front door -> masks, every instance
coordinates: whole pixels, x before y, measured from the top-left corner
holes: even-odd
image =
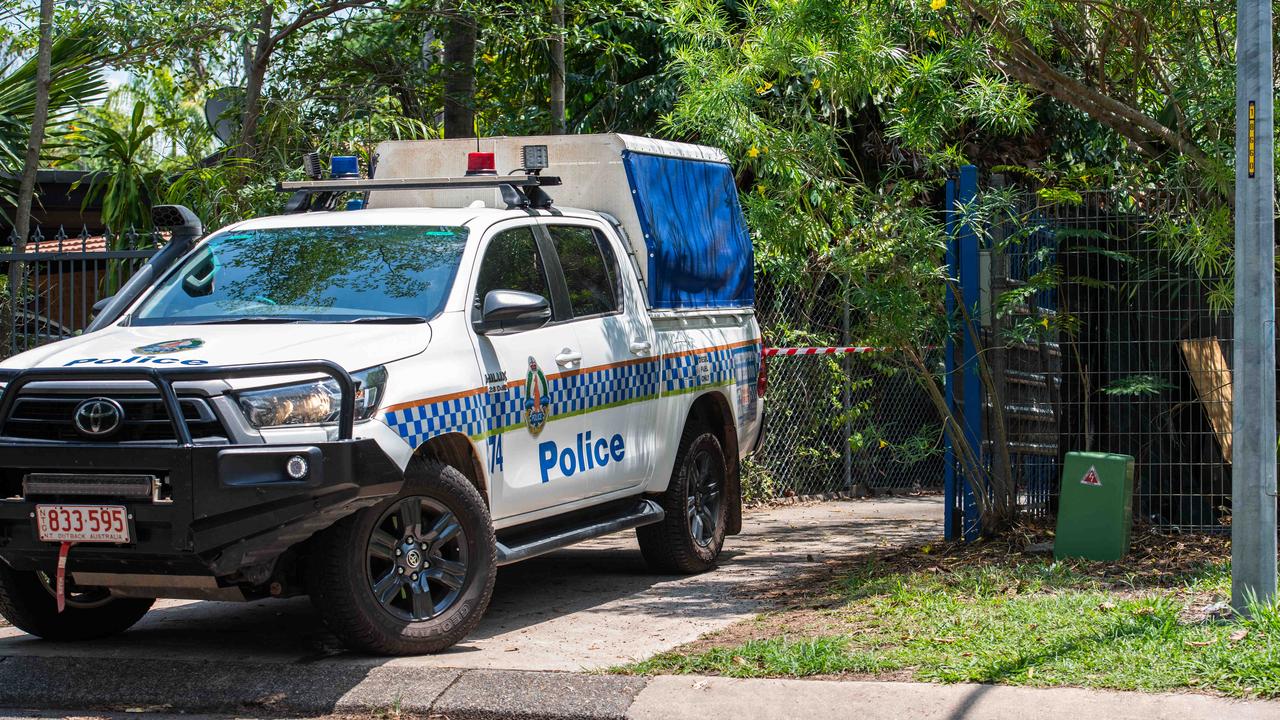
[[[579,368],[578,337],[567,321],[568,311],[562,291],[552,284],[540,231],[531,219],[524,224],[500,224],[482,244],[479,263],[472,289],[472,318],[478,319],[485,295],[492,290],[517,290],[537,294],[551,300],[554,319],[542,328],[505,335],[473,335],[486,389],[484,406],[487,413],[485,435],[478,443],[485,454],[490,483],[491,511],[495,521],[573,501],[588,493],[585,476],[574,473],[567,475],[556,472],[561,448],[574,447],[577,422],[564,420],[569,399],[562,387],[561,373]]]

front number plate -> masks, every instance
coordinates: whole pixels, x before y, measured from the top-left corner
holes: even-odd
[[[36,510],[36,522],[39,539],[44,542],[112,543],[129,543],[131,540],[127,509],[123,506],[55,505],[37,505]]]

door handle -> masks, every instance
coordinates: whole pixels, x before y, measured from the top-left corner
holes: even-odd
[[[565,347],[555,358],[556,363],[562,367],[568,366],[580,362],[582,358],[581,353]]]
[[[632,353],[638,355],[648,355],[652,349],[652,343],[646,340],[638,340],[632,342],[629,347]]]

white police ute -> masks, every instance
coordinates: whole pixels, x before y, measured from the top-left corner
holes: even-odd
[[[153,221],[172,238],[100,311],[84,334],[11,357],[0,369],[0,613],[18,628],[50,640],[86,639],[125,631],[160,598],[251,599],[309,594],[327,625],[352,649],[385,654],[429,653],[449,648],[476,627],[490,600],[497,567],[609,533],[635,528],[645,560],[661,572],[696,573],[713,568],[726,537],[741,529],[740,460],[759,444],[763,430],[764,363],[754,304],[752,247],[725,154],[712,148],[617,135],[382,143],[366,178],[353,158],[305,159],[309,180],[280,184],[289,197],[284,214],[244,221],[205,235],[197,218],[183,206],[158,206]]]

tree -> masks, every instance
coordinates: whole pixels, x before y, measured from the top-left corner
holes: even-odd
[[[564,0],[553,0],[551,21],[554,34],[551,40],[551,65],[549,93],[550,97],[551,133],[557,135],[565,133],[565,104],[566,82],[565,47],[565,11]]]
[[[944,27],[931,6],[905,0],[881,0],[873,13],[851,13],[843,0],[792,0],[735,6],[710,0],[677,0],[672,6],[676,69],[681,92],[668,119],[668,132],[723,147],[736,165],[749,227],[754,231],[757,262],[768,283],[785,286],[795,297],[839,297],[850,306],[854,334],[868,344],[896,349],[892,357],[914,372],[931,397],[958,454],[961,470],[981,495],[984,528],[993,533],[1012,522],[1014,487],[985,470],[977,448],[969,447],[940,390],[936,369],[919,348],[939,342],[953,331],[943,305],[948,273],[942,261],[946,235],[932,200],[944,170],[966,159],[1017,160],[1021,141],[1036,128],[1032,99],[1019,85],[994,73],[975,37],[943,38]]]
[[[461,10],[456,0],[443,0],[443,12],[446,22],[443,58],[445,76],[444,77],[443,127],[444,137],[475,137],[475,59],[477,43],[477,28],[474,19]]]
[[[39,20],[39,36],[35,77],[34,100],[31,117],[29,135],[22,167],[22,172],[15,211],[14,228],[16,236],[14,251],[23,253],[30,228],[30,216],[40,158],[49,112],[52,78],[53,17],[54,0],[41,0]],[[21,270],[16,263],[10,267],[10,288],[17,288]]]
[[[250,50],[246,50],[245,95],[240,134],[239,153],[244,156],[251,157],[257,154],[257,128],[261,117],[263,88],[267,71],[272,55],[281,44],[312,24],[346,10],[361,8],[384,7],[382,0],[324,0],[319,2],[305,4],[290,17],[281,18],[278,26],[274,5],[266,4],[259,10],[253,26],[255,37]]]
[[[1034,0],[994,3],[978,0],[959,0],[960,13],[946,18],[952,32],[983,31],[985,48],[996,66],[1008,76],[1085,115],[1122,138],[1158,174],[1184,163],[1190,172],[1180,176],[1223,196],[1229,194],[1234,98],[1233,18],[1229,8],[1180,0],[1136,0],[1120,3],[1063,0],[1049,4]]]
[[[47,102],[45,135],[65,135],[65,123],[72,114],[84,105],[100,97],[105,89],[100,58],[101,45],[95,38],[93,29],[85,26],[74,26],[55,38],[50,49],[50,79]],[[26,152],[30,145],[36,112],[36,82],[38,58],[33,57],[21,62],[13,60],[0,68],[0,172],[0,198],[8,205],[16,205],[17,186],[3,176],[19,177],[26,167]],[[47,139],[41,138],[41,151],[49,150]]]

